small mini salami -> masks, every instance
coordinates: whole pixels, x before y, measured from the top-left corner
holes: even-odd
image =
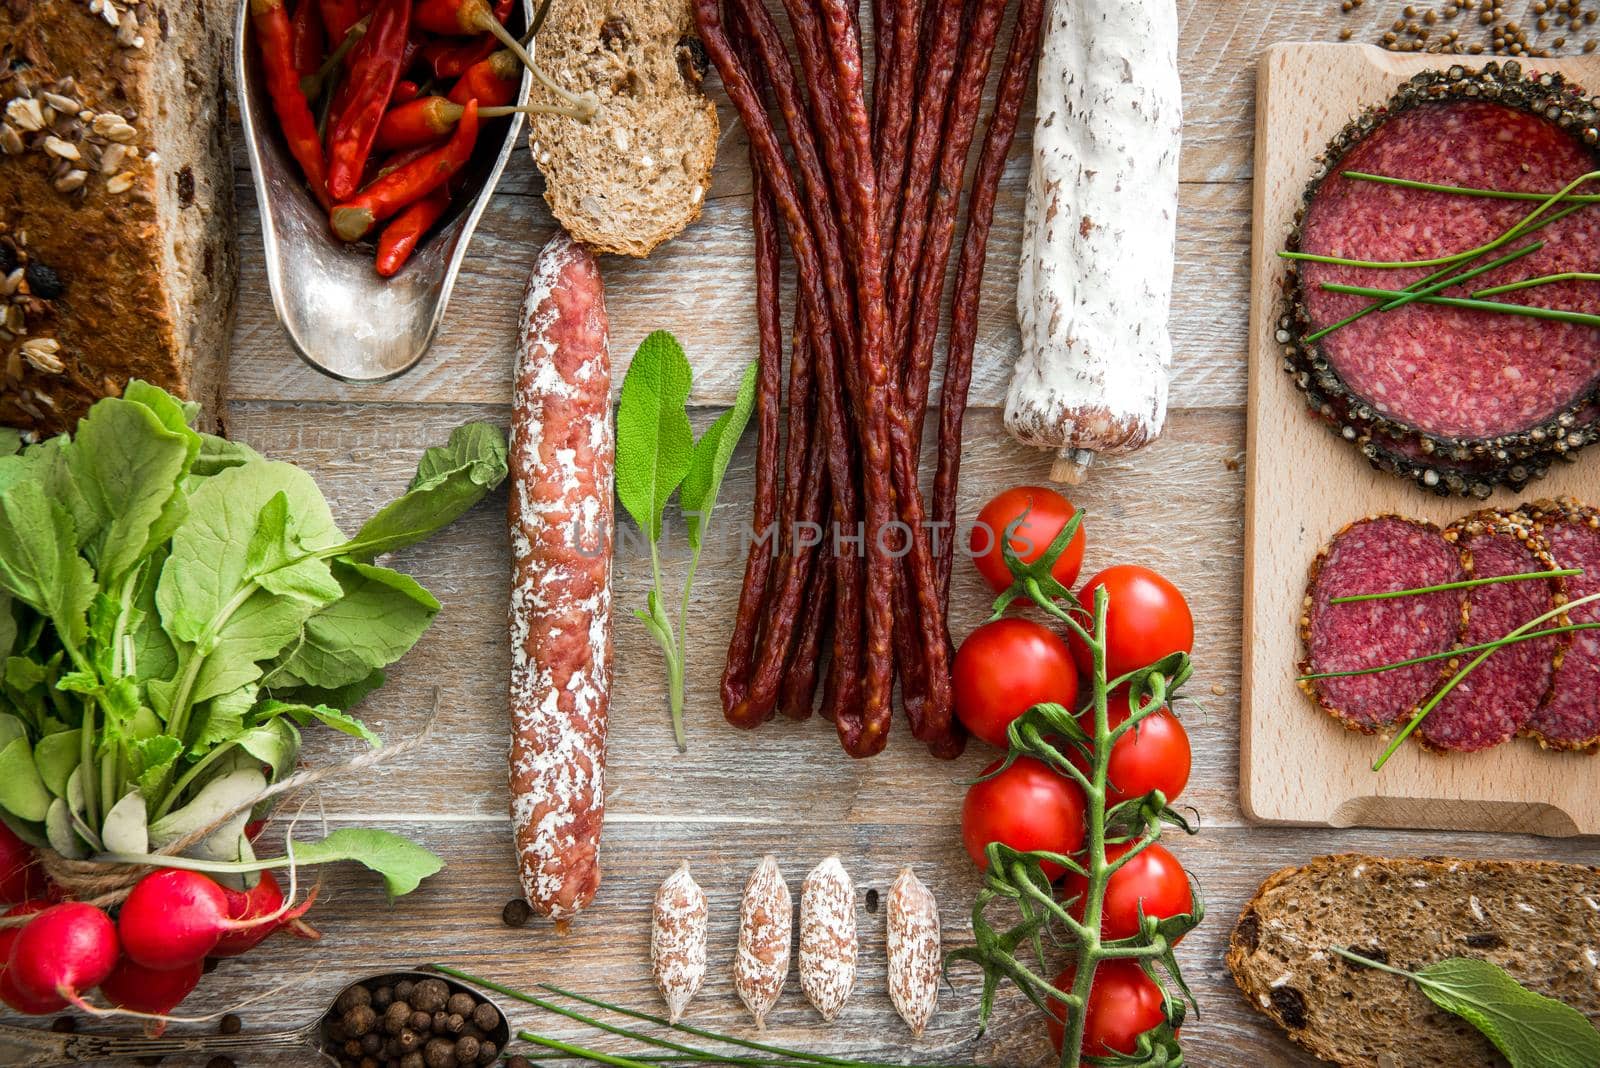
[[[1574,632],[1547,696],[1526,727],[1526,732],[1547,747],[1559,749],[1593,749],[1600,745],[1600,630]],[[1557,567],[1581,569],[1584,574],[1566,577],[1566,592],[1571,602],[1600,591],[1600,511],[1565,497],[1557,501],[1538,501],[1529,508],[1535,527],[1547,545]],[[1571,609],[1569,616],[1571,623],[1600,623],[1600,601]]]
[[[812,870],[804,882],[802,891],[799,972],[802,990],[825,1020],[833,1021],[842,1009],[854,985],[858,947],[855,913],[855,899],[851,879],[837,857],[829,857]]]
[[[1549,692],[1566,636],[1517,643],[1497,650],[1453,688],[1422,722],[1417,734],[1430,749],[1472,752],[1501,744],[1527,725]],[[1556,565],[1526,513],[1487,509],[1460,521],[1445,532],[1445,538],[1455,544],[1475,579],[1551,570]],[[1493,641],[1559,604],[1564,584],[1557,579],[1506,582],[1476,587],[1468,591],[1468,623],[1464,641],[1469,645]]]
[[[1461,590],[1335,605],[1335,598],[1432,586],[1462,580],[1467,576],[1459,555],[1435,525],[1394,515],[1379,515],[1350,523],[1331,540],[1314,561],[1300,623],[1305,654],[1301,674],[1358,670],[1446,651],[1456,643],[1464,627],[1466,600]],[[1370,733],[1387,728],[1409,716],[1444,681],[1447,661],[1439,660],[1378,673],[1327,678],[1302,683],[1302,687],[1326,711],[1352,729]]]
[[[764,1027],[765,1018],[776,1004],[785,983],[790,963],[793,911],[792,897],[774,857],[767,855],[746,883],[740,911],[740,926],[734,970],[736,991],[754,1018],[758,1028]]]
[[[652,970],[658,986],[668,1007],[670,1022],[676,1024],[702,984],[707,963],[708,904],[705,894],[690,873],[689,865],[686,860],[659,888],[653,903],[651,950]]]
[[[890,890],[887,903],[887,978],[891,1002],[916,1037],[920,1037],[935,1012],[943,966],[940,922],[935,897],[908,866],[899,875]]]
[[[509,526],[513,571],[509,615],[512,667],[509,694],[512,725],[509,755],[512,818],[524,895],[535,911],[564,923],[590,903],[600,883],[598,852],[603,817],[605,749],[611,675],[610,591],[614,459],[607,324],[603,286],[595,257],[561,231],[540,252],[526,289],[513,393]]]

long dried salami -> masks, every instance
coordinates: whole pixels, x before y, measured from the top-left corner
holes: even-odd
[[[514,385],[509,522],[514,570],[509,612],[512,654],[510,777],[512,818],[523,891],[533,909],[564,923],[591,902],[600,882],[598,851],[603,815],[605,742],[611,676],[610,591],[614,450],[609,398],[610,367],[603,285],[594,256],[561,231],[541,251],[526,289]]]

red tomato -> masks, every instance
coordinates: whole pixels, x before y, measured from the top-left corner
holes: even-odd
[[[1108,599],[1106,620],[1107,672],[1108,680],[1148,666],[1174,652],[1192,652],[1193,642],[1193,620],[1188,604],[1176,586],[1153,570],[1135,565],[1118,565],[1106,568],[1089,579],[1077,594],[1085,609],[1083,622],[1086,630],[1092,630],[1092,615],[1096,588],[1106,588]],[[1087,646],[1074,636],[1071,640],[1072,651],[1080,669],[1086,676],[1092,674],[1092,661]]]
[[[1186,731],[1178,719],[1165,707],[1147,715],[1114,744],[1108,763],[1108,804],[1113,805],[1159,788],[1170,802],[1176,799],[1186,786],[1191,771],[1191,747]],[[1108,726],[1114,730],[1131,715],[1126,689],[1119,689],[1108,697]],[[1093,713],[1089,710],[1080,715],[1079,722],[1092,738],[1094,732]],[[1069,756],[1077,766],[1088,774],[1088,760],[1075,748]]]
[[[1011,586],[1012,576],[1003,555],[1000,543],[1014,523],[1018,523],[1008,539],[1014,552],[1024,564],[1037,561],[1076,512],[1075,507],[1062,495],[1050,488],[1023,486],[1004,491],[984,506],[969,537],[969,550],[980,573],[998,594]],[[1085,549],[1085,533],[1081,523],[1072,539],[1052,566],[1051,573],[1064,587],[1070,589],[1080,573]]]
[[[1083,793],[1076,783],[1036,759],[1022,756],[1001,774],[974,784],[969,790],[962,807],[962,836],[966,849],[980,870],[987,869],[986,847],[995,840],[1020,851],[1044,850],[1070,856],[1081,848],[1085,831]],[[1057,865],[1045,864],[1043,869],[1053,881],[1066,870]],[[987,776],[1002,763],[998,760],[984,770]]]
[[[1186,872],[1173,854],[1158,843],[1153,843],[1132,858],[1108,879],[1102,914],[1102,935],[1109,940],[1132,937],[1140,931],[1140,907],[1144,914],[1162,919],[1191,912],[1193,908],[1192,892]],[[1083,896],[1087,889],[1087,880],[1069,871],[1062,885],[1067,899],[1078,899],[1068,907],[1073,916],[1081,921],[1084,909]],[[1131,848],[1131,843],[1107,845],[1107,861],[1115,861]]]
[[[1160,990],[1133,960],[1117,959],[1103,962],[1096,969],[1087,1004],[1082,1055],[1088,1057],[1134,1052],[1139,1035],[1161,1024],[1166,1018]],[[1060,1052],[1063,1046],[1065,1005],[1052,1000],[1048,1030],[1055,1049]],[[1070,967],[1055,978],[1054,985],[1064,991],[1070,991],[1075,978],[1075,968]]]
[[[1079,676],[1067,646],[1054,632],[1039,623],[1026,619],[1006,617],[981,625],[965,639],[956,654],[952,667],[955,713],[972,734],[997,747],[1008,748],[1007,729],[1012,721],[1036,704],[1054,701],[1070,710],[1076,706]]]

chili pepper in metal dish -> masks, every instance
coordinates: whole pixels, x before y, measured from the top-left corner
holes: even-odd
[[[328,176],[329,192],[337,200],[344,200],[354,193],[401,70],[409,34],[411,6],[408,0],[383,0],[373,14],[369,30],[352,53],[349,72],[340,94],[342,106],[336,106],[329,124],[328,148],[329,156]]]
[[[391,109],[383,116],[374,145],[378,150],[391,151],[437,142],[454,131],[465,112],[465,106],[438,96],[429,96],[416,99]],[[531,113],[549,110],[541,106],[505,106],[483,107],[480,101],[479,119],[498,118],[517,113]]]
[[[390,99],[391,105],[402,105],[417,99],[422,95],[422,85],[411,79],[402,79],[396,82]]]
[[[483,33],[492,34],[524,64],[544,87],[562,101],[563,107],[559,112],[582,122],[588,122],[597,111],[599,105],[592,94],[575,95],[556,83],[536,65],[521,43],[509,32],[484,0],[419,0],[412,16],[420,28],[441,35],[468,36]]]
[[[446,79],[459,77],[469,67],[487,56],[500,47],[498,40],[491,34],[485,33],[479,37],[464,42],[460,39],[451,37],[435,38],[427,43],[422,57],[437,78]]]
[[[291,17],[291,52],[296,70],[302,77],[316,73],[323,59],[325,44],[320,11],[316,0],[300,0]]]
[[[321,19],[330,41],[342,41],[363,15],[358,0],[316,0],[320,9]]]
[[[475,99],[484,107],[508,104],[515,100],[519,88],[522,68],[514,53],[501,49],[468,68],[449,92],[448,99],[463,106],[469,100]]]
[[[472,153],[479,130],[478,105],[473,102],[468,104],[454,134],[448,142],[378,179],[351,199],[335,206],[331,213],[331,224],[336,234],[345,241],[357,241],[368,235],[377,223],[391,217],[444,184],[466,164]]]
[[[375,264],[377,272],[381,277],[390,278],[403,267],[422,238],[442,216],[449,206],[451,198],[448,188],[441,186],[397,215],[384,229],[379,237]]]
[[[313,193],[324,206],[330,203],[327,187],[325,162],[322,147],[308,102],[300,87],[300,76],[294,65],[290,19],[283,0],[250,0],[250,14],[270,98],[289,150],[299,165]]]
[[[339,41],[334,49],[321,64],[314,73],[300,77],[300,89],[310,102],[321,98],[330,81],[342,67],[347,57],[366,32],[371,19],[363,17],[340,38],[328,33],[328,42]]]

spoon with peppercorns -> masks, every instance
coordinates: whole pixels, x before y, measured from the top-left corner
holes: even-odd
[[[152,1038],[36,1030],[0,1025],[0,1066],[31,1066],[37,1068],[114,1059],[313,1048],[323,1063],[353,1068],[376,1064],[412,1068],[470,1068],[495,1064],[510,1038],[510,1028],[502,1011],[486,997],[460,982],[428,973],[396,972],[361,980],[344,988],[327,1011],[303,1027],[290,1031],[250,1034],[224,1026],[222,1034]],[[225,1057],[217,1057],[216,1068],[231,1064]]]

